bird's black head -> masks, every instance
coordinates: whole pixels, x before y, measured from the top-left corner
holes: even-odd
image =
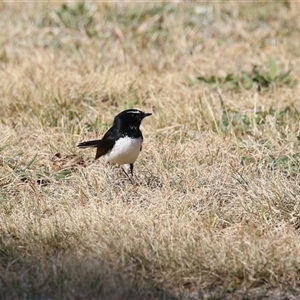
[[[139,127],[141,123],[142,120],[146,117],[152,115],[151,113],[145,113],[139,110],[135,109],[127,109],[118,114],[114,119],[114,125],[121,126],[134,126]]]

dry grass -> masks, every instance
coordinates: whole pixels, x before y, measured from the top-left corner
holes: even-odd
[[[275,3],[265,2],[258,5],[221,2],[211,4],[139,3],[88,3],[84,5],[68,2],[64,8],[61,3],[1,3],[0,36],[0,166],[1,170],[0,181],[0,299],[240,299],[244,297],[277,299],[299,295],[300,271],[300,193],[299,180],[300,160],[299,149],[300,91],[297,83],[300,79],[299,5],[293,2],[281,1]],[[77,150],[76,143],[86,139],[101,136],[109,126],[115,114],[128,107],[136,107],[154,114],[142,124],[145,140],[144,149],[135,166],[136,185],[108,167],[103,160],[93,162],[94,152]],[[247,83],[239,76],[242,72],[248,76]]]

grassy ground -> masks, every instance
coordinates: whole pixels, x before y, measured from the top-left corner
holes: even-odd
[[[298,83],[300,71],[300,5],[291,1],[265,2],[257,4],[245,3],[119,3],[0,3],[0,123],[0,299],[247,299],[291,299],[300,295],[300,201],[299,173],[300,167],[300,92]],[[117,171],[109,169],[103,160],[93,161],[94,151],[77,149],[76,144],[81,141],[101,136],[110,125],[115,114],[131,106],[154,114],[141,124],[145,139],[143,150],[135,166],[135,185]]]

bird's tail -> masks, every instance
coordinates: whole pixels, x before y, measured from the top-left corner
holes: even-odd
[[[92,141],[82,142],[77,145],[80,148],[97,147],[98,147],[101,140],[90,140]]]

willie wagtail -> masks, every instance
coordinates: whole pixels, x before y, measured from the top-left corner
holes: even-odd
[[[98,140],[93,140],[79,143],[77,147],[82,148],[94,147],[97,148],[95,159],[96,159],[104,155],[105,160],[113,164],[119,164],[117,165],[129,164],[130,166],[131,175],[133,176],[133,166],[142,148],[143,136],[141,131],[139,128],[142,120],[146,117],[152,115],[151,113],[145,113],[136,109],[127,109],[115,116],[112,127],[105,133],[102,139]]]

